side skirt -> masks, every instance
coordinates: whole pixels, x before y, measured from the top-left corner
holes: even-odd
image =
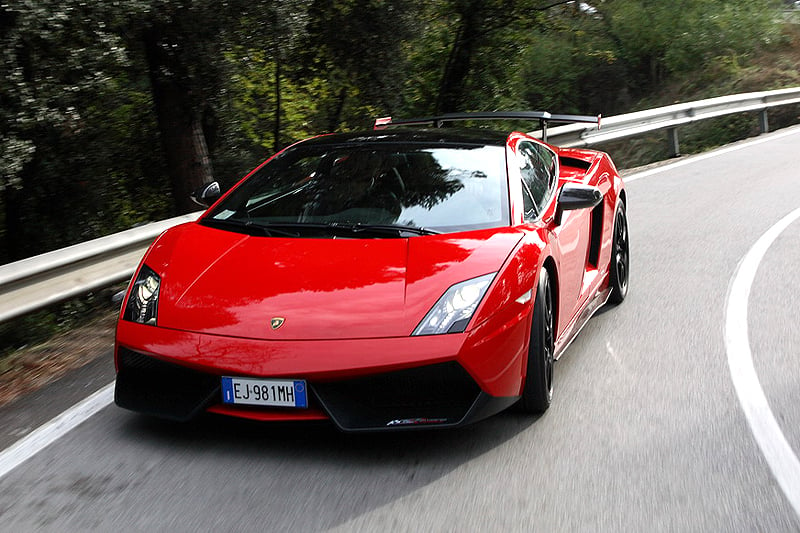
[[[606,304],[611,293],[610,287],[598,292],[593,298],[589,300],[577,317],[570,325],[555,345],[555,359],[558,360],[566,351],[570,345],[590,319],[598,310]]]

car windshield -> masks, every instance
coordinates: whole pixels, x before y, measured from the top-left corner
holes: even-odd
[[[204,219],[205,224],[234,231],[257,228],[266,229],[262,234],[278,236],[301,235],[302,227],[351,227],[363,232],[365,228],[407,228],[403,236],[430,233],[447,233],[509,225],[509,217],[505,149],[501,146],[471,145],[405,145],[372,143],[357,145],[329,145],[291,148],[268,162],[237,188]]]

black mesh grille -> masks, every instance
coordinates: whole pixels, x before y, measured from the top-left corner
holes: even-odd
[[[188,420],[200,412],[220,395],[220,377],[207,374],[152,358],[119,346],[118,353],[119,368],[116,381],[115,402],[122,407],[160,417],[178,420]]]
[[[475,401],[481,390],[461,366],[454,362],[444,363],[343,381],[327,383],[316,383],[312,386],[320,401],[337,424],[344,429],[374,429],[410,425],[451,425],[461,420]]]
[[[588,259],[588,263],[594,267],[598,267],[598,262],[602,237],[603,209],[603,203],[601,202],[592,210],[590,249]]]

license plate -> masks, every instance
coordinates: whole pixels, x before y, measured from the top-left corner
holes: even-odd
[[[222,403],[265,406],[307,408],[306,384],[304,380],[281,380],[234,377],[222,377]]]

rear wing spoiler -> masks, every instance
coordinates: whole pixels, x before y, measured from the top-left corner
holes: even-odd
[[[474,120],[539,120],[543,141],[547,142],[547,129],[548,123],[596,123],[599,130],[601,122],[601,115],[593,116],[581,115],[553,114],[543,111],[518,111],[516,112],[483,112],[461,113],[451,113],[434,116],[408,119],[393,119],[389,117],[376,118],[374,125],[375,130],[384,129],[390,126],[428,125],[438,128],[442,127],[446,122]]]

